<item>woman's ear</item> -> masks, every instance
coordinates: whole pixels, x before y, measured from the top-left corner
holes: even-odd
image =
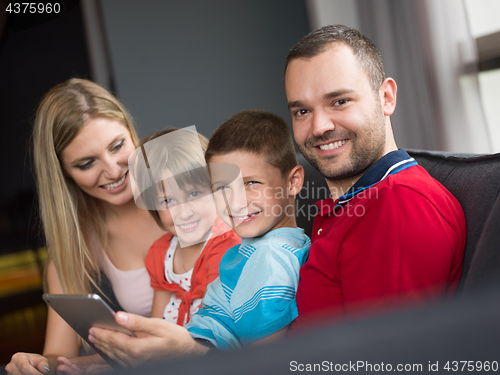
[[[61,162],[59,162],[61,170],[63,176],[69,179],[72,179],[70,175],[67,171],[65,167],[63,166]]]
[[[298,165],[297,165],[289,172],[287,183],[288,181],[288,193],[293,196],[297,195],[300,191],[303,185],[304,181],[304,170],[302,166]]]

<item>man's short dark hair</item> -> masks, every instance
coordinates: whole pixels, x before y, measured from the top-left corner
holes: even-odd
[[[286,62],[285,73],[289,63],[294,59],[301,58],[311,58],[327,50],[330,45],[334,43],[341,43],[351,48],[354,55],[358,60],[368,76],[373,90],[377,92],[386,77],[380,52],[372,41],[363,34],[355,29],[342,25],[330,25],[321,28],[310,33],[304,37],[289,51]]]
[[[264,156],[268,164],[280,170],[282,178],[286,178],[288,174],[298,163],[290,129],[284,120],[279,116],[267,111],[259,110],[247,110],[239,113],[226,120],[211,136],[205,156],[207,163],[209,163],[212,157],[218,155],[224,155],[238,151],[242,151]]]

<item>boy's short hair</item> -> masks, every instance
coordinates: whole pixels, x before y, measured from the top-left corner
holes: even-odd
[[[291,170],[298,164],[297,158],[290,130],[285,121],[279,116],[267,111],[259,110],[245,110],[231,117],[216,129],[209,141],[207,150],[205,154],[205,158],[208,164],[213,156],[222,155],[237,151],[243,151],[264,156],[268,164],[280,170],[282,178],[286,178]]]
[[[210,181],[203,156],[198,153],[194,148],[199,148],[198,144],[186,138],[186,144],[177,143],[167,150],[161,143],[156,144],[152,143],[147,149],[148,162],[152,170],[158,171],[167,168],[171,170],[178,185],[182,188],[188,184],[193,182],[196,184],[205,185],[211,190]],[[169,128],[144,137],[139,144],[140,148],[148,142],[166,134],[179,130],[179,128]],[[149,209],[156,205],[153,203],[148,203],[148,210],[158,225],[164,230],[166,230],[163,225],[159,214],[156,209]],[[208,139],[198,132],[199,143],[203,153],[207,150]],[[146,201],[153,198],[148,196],[148,191],[142,199]],[[137,176],[140,178],[147,180],[147,176]],[[156,185],[150,189],[157,189]]]

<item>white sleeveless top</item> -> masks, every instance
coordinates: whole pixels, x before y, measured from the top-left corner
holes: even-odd
[[[112,286],[115,295],[122,308],[126,311],[135,314],[149,317],[151,313],[154,290],[150,284],[150,278],[148,273],[146,267],[132,270],[123,271],[116,268],[109,259],[106,253],[102,252],[103,264],[101,264],[102,271],[106,274]]]
[[[175,274],[173,270],[173,260],[179,239],[175,236],[170,241],[170,245],[165,256],[165,279],[170,283],[174,283],[180,286],[186,291],[189,291],[191,284],[192,269],[185,273],[181,274]],[[173,323],[177,323],[178,313],[182,300],[176,297],[175,293],[173,293],[168,304],[165,306],[163,317],[164,319]],[[190,309],[190,314],[191,316],[199,310],[202,299],[198,298],[193,300]],[[211,233],[205,242],[200,254],[211,236]],[[182,324],[186,324],[185,320]]]

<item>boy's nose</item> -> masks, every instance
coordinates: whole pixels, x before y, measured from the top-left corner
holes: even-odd
[[[231,194],[229,202],[231,210],[233,211],[233,214],[247,214],[248,208],[247,197],[245,191],[238,191],[241,189],[235,189],[235,191]]]

